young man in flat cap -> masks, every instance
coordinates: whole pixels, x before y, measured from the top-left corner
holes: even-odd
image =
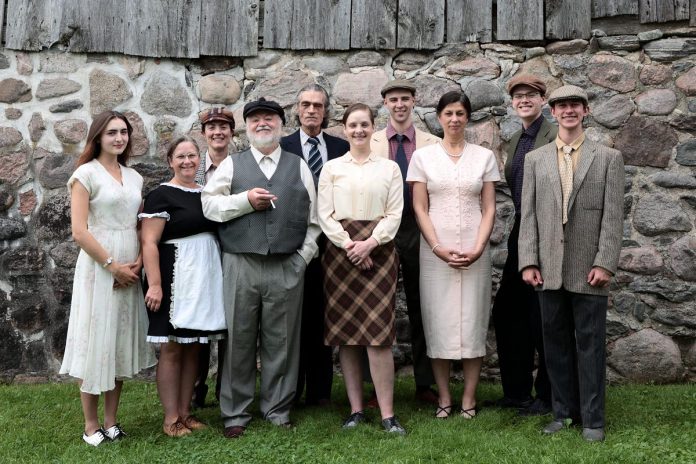
[[[207,146],[207,150],[201,154],[200,164],[195,177],[196,183],[204,186],[212,176],[215,170],[229,154],[235,127],[235,122],[232,112],[223,107],[214,107],[199,112],[199,120],[201,124],[201,131],[205,138]],[[199,354],[199,364],[196,382],[192,401],[195,406],[201,408],[205,406],[205,400],[208,390],[207,382],[210,360],[210,344],[202,344]],[[219,398],[221,379],[221,372],[226,346],[226,340],[219,340],[218,345],[218,371],[215,395]]]
[[[306,386],[305,405],[325,405],[330,402],[333,376],[333,367],[332,348],[324,345],[324,317],[325,307],[323,287],[323,276],[320,259],[315,259],[309,264],[305,273],[305,283],[302,316],[300,358],[298,382],[295,400],[298,404]],[[324,164],[329,160],[342,156],[349,150],[349,144],[343,139],[329,135],[322,130],[328,127],[330,108],[329,97],[326,90],[318,84],[311,84],[302,88],[298,93],[295,114],[300,127],[297,131],[281,139],[280,144],[282,149],[304,158],[312,171],[316,182]],[[326,240],[322,233],[318,241],[321,255]]]
[[[563,429],[568,422],[581,422],[583,438],[588,441],[603,441],[605,428],[606,315],[610,280],[617,268],[622,239],[624,174],[623,160],[620,152],[586,139],[582,124],[589,111],[587,94],[579,87],[567,85],[553,91],[549,98],[552,114],[558,120],[559,130],[555,142],[529,153],[525,159],[519,249],[519,266],[524,281],[539,290],[546,363],[552,388],[552,406],[554,418],[544,429],[544,433],[553,434]]]
[[[279,426],[290,427],[290,411],[296,391],[299,359],[301,308],[305,268],[317,252],[316,240],[320,233],[316,211],[316,196],[312,172],[301,158],[280,148],[279,143],[285,118],[283,109],[276,102],[261,99],[246,104],[243,111],[250,148],[224,159],[202,192],[203,211],[207,218],[221,223],[218,232],[223,255],[224,297],[228,330],[228,342],[223,369],[220,402],[225,438],[239,438],[252,419],[248,409],[254,398],[256,382],[256,356],[258,339],[261,364],[260,411],[265,419]]]
[[[505,174],[515,209],[515,221],[508,240],[508,253],[503,273],[492,311],[503,392],[503,398],[495,403],[501,407],[517,408],[522,415],[542,415],[551,412],[551,388],[548,378],[544,356],[540,311],[536,292],[522,280],[522,276],[518,269],[518,242],[521,212],[520,208],[523,180],[524,163],[527,153],[554,141],[557,134],[557,128],[542,115],[542,108],[546,101],[546,84],[537,77],[529,74],[519,74],[508,81],[507,89],[512,99],[512,106],[522,123],[522,128],[513,134],[508,147]],[[539,365],[534,379],[535,354],[538,354]],[[533,387],[536,392],[536,398],[531,397]]]
[[[421,313],[419,283],[419,256],[420,232],[413,212],[410,187],[405,181],[411,156],[416,149],[436,143],[440,140],[437,136],[418,130],[413,124],[413,110],[415,106],[416,87],[408,80],[398,79],[388,82],[381,90],[384,106],[388,109],[390,116],[386,128],[374,133],[371,142],[372,152],[380,156],[388,157],[399,165],[404,181],[404,208],[401,224],[395,240],[403,281],[410,327],[413,364],[417,399],[434,405],[438,405],[438,394],[432,388],[434,381],[430,359],[427,356]]]

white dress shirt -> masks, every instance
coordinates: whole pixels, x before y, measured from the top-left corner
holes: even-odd
[[[309,162],[309,154],[311,149],[313,145],[308,142],[309,137],[300,127],[300,138],[303,154],[305,161]],[[319,142],[318,146],[319,152],[322,158],[322,165],[327,163],[328,159],[328,154],[326,145],[325,141],[323,137],[323,131],[315,137]]]

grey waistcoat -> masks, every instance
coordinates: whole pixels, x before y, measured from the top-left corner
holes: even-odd
[[[274,201],[276,208],[253,212],[221,224],[219,231],[220,244],[224,252],[230,253],[277,254],[289,254],[301,249],[306,234],[310,203],[309,195],[301,179],[300,168],[301,158],[287,152],[282,152],[277,168],[270,180],[266,178],[249,149],[233,156],[234,172],[230,193],[235,194],[257,187],[264,188],[278,197]]]

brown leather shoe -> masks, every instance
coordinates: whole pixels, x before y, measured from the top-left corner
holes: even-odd
[[[227,438],[238,438],[242,436],[244,434],[246,427],[242,426],[230,426],[224,428],[223,435]]]
[[[163,423],[163,432],[167,435],[171,437],[181,437],[186,435],[191,434],[191,429],[185,426],[182,421],[178,419],[173,423],[168,425]]]
[[[182,421],[184,425],[188,428],[192,430],[199,430],[204,429],[208,426],[193,415],[189,415]]]

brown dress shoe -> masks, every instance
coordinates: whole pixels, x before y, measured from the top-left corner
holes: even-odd
[[[189,429],[194,430],[199,430],[204,429],[208,426],[196,417],[192,415],[189,415],[182,421],[185,426]]]
[[[185,426],[182,421],[178,419],[173,423],[168,425],[163,423],[163,432],[167,435],[171,437],[181,437],[187,435],[191,433],[191,429]]]
[[[238,438],[242,436],[244,434],[246,427],[242,426],[230,426],[224,428],[223,435],[227,438]]]

